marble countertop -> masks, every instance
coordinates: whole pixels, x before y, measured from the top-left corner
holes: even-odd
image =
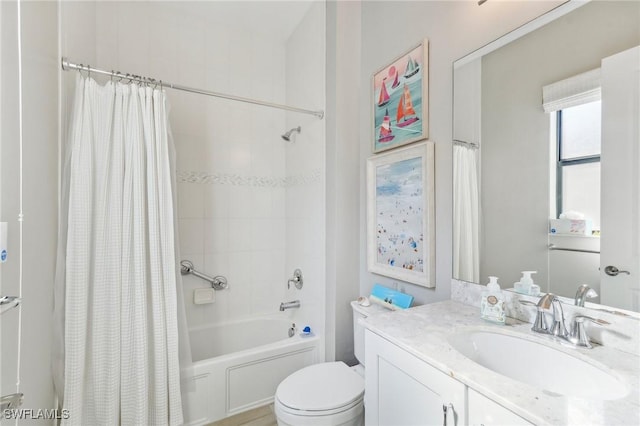
[[[478,308],[450,300],[399,311],[395,311],[372,316],[359,321],[368,329],[529,421],[535,424],[546,425],[640,425],[640,359],[637,355],[606,346],[597,346],[592,349],[567,347],[560,344],[551,337],[532,332],[529,324],[509,317],[506,325],[495,325],[480,319]],[[499,374],[477,364],[458,352],[448,343],[447,336],[466,329],[499,332],[541,343],[607,370],[627,384],[630,392],[622,399],[605,401],[563,396],[539,389]],[[544,374],[544,359],[537,366],[523,365],[523,368],[537,368]]]

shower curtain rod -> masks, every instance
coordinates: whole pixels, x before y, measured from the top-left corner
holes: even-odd
[[[150,84],[158,84],[172,89],[237,101],[274,108],[300,113],[313,115],[321,119],[324,117],[324,111],[320,110],[311,110],[247,98],[194,88],[136,75],[124,74],[118,71],[108,71],[94,68],[89,65],[77,64],[69,61],[66,57],[61,57],[62,70],[66,71],[77,70],[113,77]]]
[[[477,143],[464,141],[462,140],[458,140],[454,139],[453,142],[455,144],[463,145],[475,149],[479,148],[479,146]]]

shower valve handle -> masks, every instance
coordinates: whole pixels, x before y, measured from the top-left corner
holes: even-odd
[[[293,277],[288,280],[287,287],[290,288],[292,283],[293,284],[294,284],[297,289],[301,289],[303,286],[303,282],[302,271],[299,269],[295,269]]]

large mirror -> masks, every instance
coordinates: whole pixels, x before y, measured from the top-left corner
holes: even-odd
[[[454,157],[453,278],[485,285],[490,275],[498,277],[502,288],[512,288],[522,275],[520,271],[538,271],[532,277],[542,290],[573,298],[579,285],[585,283],[599,294],[588,301],[640,312],[640,133],[640,53],[640,1],[593,1],[588,3],[568,2],[520,29],[454,63]]]

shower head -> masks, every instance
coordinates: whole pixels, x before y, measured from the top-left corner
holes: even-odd
[[[291,137],[294,132],[301,133],[301,126],[296,127],[298,128],[293,128],[288,131],[282,135],[280,136],[286,141],[291,141]]]

